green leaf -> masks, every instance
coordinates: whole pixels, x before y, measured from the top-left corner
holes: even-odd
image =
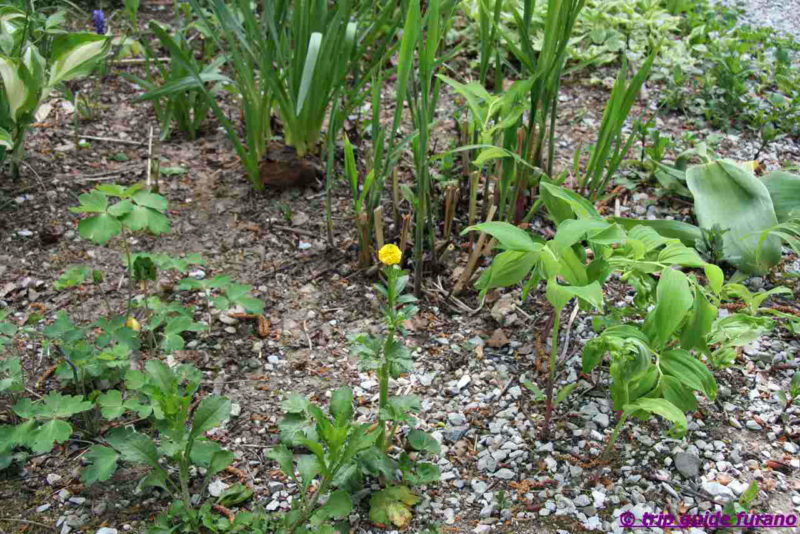
[[[53,41],[51,51],[51,62],[49,86],[54,87],[60,83],[89,74],[98,61],[107,53],[111,41],[105,36],[87,32],[81,33],[76,32],[57,36]]]
[[[5,94],[5,99],[8,103],[11,119],[15,122],[19,120],[22,116],[32,108],[31,100],[36,99],[33,88],[28,85],[25,80],[31,78],[25,66],[21,61],[0,55],[0,77],[3,82],[3,87]]]
[[[661,392],[663,397],[670,402],[683,411],[688,412],[694,411],[697,407],[697,402],[693,390],[687,387],[678,379],[670,375],[663,375],[661,378]]]
[[[170,223],[168,218],[160,212],[155,209],[146,206],[138,205],[131,208],[133,209],[119,220],[133,231],[147,230],[156,235],[158,235],[169,232],[170,228]]]
[[[117,462],[119,458],[119,454],[111,448],[98,445],[93,445],[84,457],[92,463],[83,470],[81,477],[81,481],[88,485],[98,482],[109,480],[117,468]]]
[[[119,219],[107,214],[102,214],[81,220],[78,225],[80,237],[91,240],[94,244],[103,245],[108,242],[111,237],[118,235],[121,231],[121,225]]]
[[[79,206],[70,208],[73,213],[105,213],[108,205],[108,198],[104,193],[98,190],[94,190],[89,193],[84,193],[79,196]]]
[[[279,465],[281,472],[289,477],[294,478],[293,456],[290,450],[285,445],[281,444],[276,447],[268,451],[266,455],[267,458],[277,461]]]
[[[408,441],[412,448],[418,451],[426,451],[437,455],[441,453],[441,445],[432,435],[417,429],[413,429],[409,434]]]
[[[699,287],[695,288],[694,306],[686,324],[683,329],[680,336],[681,348],[687,350],[696,349],[707,354],[710,352],[706,339],[711,330],[714,321],[717,317],[718,309],[709,302]]]
[[[166,198],[158,194],[145,191],[138,191],[133,197],[134,202],[140,206],[147,207],[162,213],[166,211],[168,204]]]
[[[603,295],[602,288],[597,281],[585,286],[565,286],[558,283],[554,278],[550,278],[547,283],[546,296],[549,303],[557,310],[562,310],[573,297],[577,297],[582,301],[596,308],[602,308],[603,302]]]
[[[59,291],[80,285],[85,282],[91,271],[91,267],[84,265],[74,265],[69,267],[53,285],[54,289],[59,290]]]
[[[227,397],[214,396],[203,398],[195,411],[192,423],[192,429],[190,435],[190,439],[194,439],[222,423],[230,417],[231,402]]]
[[[665,269],[662,273],[656,290],[657,296],[656,306],[648,315],[644,322],[643,329],[653,344],[653,348],[657,350],[665,346],[692,306],[693,298],[688,279],[683,273],[672,269]]]
[[[330,409],[331,413],[338,421],[348,421],[352,419],[353,411],[353,394],[351,388],[341,388],[333,392],[330,403]]]
[[[1,127],[0,128],[0,146],[8,150],[13,149],[13,141],[11,135],[8,131]]]
[[[770,195],[778,222],[783,223],[791,219],[800,216],[800,176],[779,170],[776,170],[761,178],[762,181]]]
[[[107,419],[112,420],[121,416],[125,411],[125,407],[123,401],[121,392],[117,390],[110,390],[110,391],[103,393],[98,397],[97,402],[101,409],[101,414]]]
[[[403,529],[407,527],[411,519],[411,513],[410,509],[420,501],[419,497],[411,492],[409,487],[397,485],[385,489],[373,494],[370,500],[370,520],[375,524],[383,528],[387,528],[393,525],[399,529]]]
[[[541,251],[542,245],[533,241],[529,233],[517,227],[505,222],[487,222],[468,227],[462,231],[462,236],[471,231],[477,231],[484,232],[497,239],[502,246],[508,250],[515,250],[531,252]]]
[[[318,526],[325,521],[331,519],[342,519],[348,516],[353,509],[353,502],[348,492],[340,489],[332,493],[325,504],[320,507],[314,514],[311,519],[311,526]]]
[[[160,470],[161,468],[158,462],[159,456],[155,445],[151,439],[145,435],[130,429],[122,428],[115,428],[106,437],[106,441],[113,447],[121,453],[122,459],[134,463],[144,464],[149,466],[154,469]]]
[[[295,114],[299,116],[301,113],[305,102],[310,90],[313,77],[315,73],[315,69],[320,50],[322,38],[322,34],[318,32],[313,32],[310,36],[308,44],[306,57],[298,92]]]
[[[298,460],[297,466],[300,478],[304,486],[307,487],[322,470],[322,466],[316,455],[301,455]]]
[[[49,392],[42,400],[40,415],[44,417],[61,418],[67,418],[77,414],[91,409],[93,405],[90,401],[84,400],[83,396],[79,395],[70,396],[61,394],[57,392]]]
[[[665,399],[649,398],[639,398],[635,402],[625,405],[623,409],[623,417],[627,417],[636,412],[641,410],[646,412],[659,415],[673,423],[671,433],[677,437],[682,437],[686,432],[688,428],[688,424],[685,414],[674,405]]]
[[[713,376],[706,366],[686,350],[668,350],[660,354],[659,361],[659,365],[664,373],[674,377],[693,390],[702,392],[709,400],[715,401],[717,393],[717,385]]]
[[[687,183],[694,197],[695,213],[701,228],[709,230],[716,225],[723,229],[730,229],[723,235],[723,248],[725,259],[740,270],[749,274],[764,274],[781,260],[781,241],[775,236],[767,237],[761,244],[760,233],[778,224],[769,191],[759,179],[732,161],[720,160],[709,164],[693,166],[687,172]]]
[[[72,429],[71,425],[64,421],[57,419],[51,419],[38,427],[35,431],[30,442],[30,446],[33,452],[39,453],[46,452],[51,450],[55,442],[62,443],[71,437]]]

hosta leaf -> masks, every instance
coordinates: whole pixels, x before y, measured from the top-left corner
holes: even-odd
[[[60,35],[54,39],[51,50],[51,62],[49,86],[54,87],[60,83],[66,81],[89,74],[99,59],[103,57],[108,50],[110,42],[106,36],[85,32]]]
[[[0,77],[3,83],[3,90],[9,106],[9,112],[13,120],[16,121],[26,112],[31,108],[30,101],[33,95],[33,90],[25,81],[27,69],[19,60],[0,55]]]
[[[95,482],[108,480],[117,469],[117,462],[119,458],[119,454],[111,448],[98,445],[93,445],[84,457],[92,463],[83,470],[80,480],[89,486]]]
[[[13,148],[13,141],[10,133],[6,130],[0,127],[0,147],[4,147],[5,149],[10,150]]]

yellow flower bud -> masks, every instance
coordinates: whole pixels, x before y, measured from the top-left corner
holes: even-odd
[[[396,245],[392,244],[385,244],[379,251],[379,258],[382,263],[386,265],[392,265],[399,264],[402,258],[402,252]]]
[[[125,326],[139,333],[141,329],[140,324],[133,316],[129,316],[125,324]]]

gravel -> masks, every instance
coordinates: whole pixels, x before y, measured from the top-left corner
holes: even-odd
[[[740,20],[740,24],[749,24],[756,27],[770,27],[788,36],[792,36],[800,41],[800,0],[717,0],[717,2],[727,6],[734,7],[740,6],[744,9],[744,13]]]

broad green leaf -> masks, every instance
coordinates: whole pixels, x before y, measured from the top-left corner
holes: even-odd
[[[155,444],[150,438],[145,435],[129,429],[121,428],[117,428],[110,431],[106,437],[106,441],[113,447],[121,453],[122,459],[134,463],[144,464],[160,471],[161,468],[158,462],[159,456]]]
[[[462,231],[462,236],[468,232],[473,231],[485,232],[498,240],[502,247],[508,250],[512,250],[534,252],[541,250],[542,245],[533,241],[529,232],[505,222],[498,222],[497,221],[483,223],[471,226]]]
[[[298,92],[295,114],[299,116],[301,113],[306,100],[308,96],[315,73],[316,66],[319,55],[322,38],[322,33],[315,32],[310,34],[305,62]]]
[[[60,83],[81,76],[87,75],[101,58],[106,54],[110,45],[109,39],[105,36],[86,32],[82,33],[71,33],[58,36],[53,41],[51,52],[51,62],[49,86],[54,87]]]
[[[44,417],[61,418],[67,418],[77,414],[91,409],[93,405],[90,401],[84,400],[83,396],[79,395],[69,396],[71,395],[63,395],[57,392],[50,392],[41,400],[41,411],[40,415]]]
[[[697,407],[697,402],[693,390],[687,387],[678,379],[670,375],[663,375],[661,378],[661,393],[663,397],[684,412],[689,412],[694,411]]]
[[[281,472],[285,475],[294,478],[293,456],[290,450],[285,445],[281,444],[276,447],[268,451],[266,455],[269,458],[278,462]]]
[[[230,414],[231,402],[227,397],[211,396],[203,399],[195,410],[192,422],[192,429],[190,435],[190,439],[194,439],[211,429],[217,426],[229,418]]]
[[[664,373],[668,374],[678,379],[685,385],[694,390],[702,392],[709,400],[715,401],[717,393],[717,385],[713,376],[706,366],[689,352],[685,350],[669,350],[663,352],[659,358],[659,365]]]
[[[783,223],[793,218],[800,217],[800,176],[779,170],[776,170],[761,178],[770,195],[778,222]]]
[[[557,310],[562,310],[573,297],[577,297],[582,301],[596,308],[602,308],[603,302],[603,295],[602,288],[597,281],[585,286],[565,286],[558,283],[554,278],[550,278],[547,283],[546,296],[551,305]]]
[[[118,235],[121,231],[121,223],[114,217],[107,214],[102,214],[81,220],[78,225],[80,237],[91,240],[94,244],[103,245],[108,242],[111,237]]]
[[[626,417],[638,411],[643,411],[659,415],[673,423],[673,427],[670,431],[677,437],[682,437],[686,432],[688,428],[688,424],[685,414],[674,405],[665,399],[647,398],[639,398],[634,402],[625,406],[623,416]]]
[[[643,240],[643,234],[636,234],[632,231],[638,226],[651,229],[656,231],[658,235],[664,238],[674,238],[678,239],[685,245],[689,247],[694,247],[696,242],[702,237],[700,229],[696,226],[681,221],[669,220],[651,220],[631,219],[619,217],[613,217],[610,220],[621,225],[625,229],[629,231],[629,238]],[[648,241],[648,251],[661,246],[654,241]],[[652,234],[648,234],[651,240],[653,239]]]
[[[138,205],[150,208],[163,213],[167,210],[168,204],[166,198],[158,194],[145,191],[138,191],[133,197],[133,201]]]
[[[297,467],[303,485],[307,487],[322,470],[322,466],[316,455],[301,455],[298,460]]]
[[[25,81],[24,71],[28,69],[18,60],[0,55],[0,77],[3,82],[3,90],[8,103],[10,116],[15,122],[19,120],[21,116],[31,108],[30,103],[34,89],[28,86]]]
[[[694,305],[687,322],[680,335],[681,347],[686,350],[696,349],[706,354],[710,353],[706,338],[710,332],[714,321],[718,312],[717,308],[710,303],[699,287],[695,288]]]
[[[590,201],[574,192],[543,180],[540,185],[540,191],[542,198],[552,217],[557,224],[561,224],[564,220],[575,217],[569,216],[565,216],[567,210],[579,218],[588,218],[602,220],[602,218],[591,203]]]
[[[100,407],[102,415],[107,419],[112,420],[118,418],[125,412],[125,408],[121,392],[117,390],[111,390],[101,394],[96,401]]]
[[[397,485],[392,486],[373,494],[370,500],[370,520],[375,524],[383,528],[388,528],[392,526],[402,529],[407,527],[411,519],[411,513],[410,508],[417,504],[421,500],[418,496],[412,493],[408,487]]]
[[[8,131],[1,127],[0,128],[0,147],[4,147],[5,149],[9,150],[13,149],[13,141],[11,135]]]
[[[418,429],[414,429],[409,433],[408,440],[411,447],[418,451],[426,451],[435,454],[441,454],[441,444],[431,435]]]
[[[348,516],[353,509],[353,502],[348,492],[340,489],[332,493],[325,504],[320,507],[314,514],[311,520],[312,526],[319,525],[323,522],[330,519],[342,519]]]
[[[130,212],[121,217],[121,222],[134,231],[147,230],[156,235],[158,235],[169,232],[170,228],[170,224],[169,220],[165,215],[154,209],[146,206],[137,205],[132,207]]]
[[[778,224],[769,191],[759,179],[732,161],[720,160],[708,164],[693,166],[687,172],[687,183],[694,197],[695,213],[701,228],[709,230],[715,225],[730,230],[723,235],[723,247],[725,260],[747,274],[764,274],[781,260],[781,240],[776,236],[769,236],[760,244],[760,236],[762,232]]]
[[[693,298],[688,279],[682,272],[671,269],[665,269],[662,273],[656,290],[657,296],[655,308],[649,312],[644,323],[643,329],[652,342],[654,348],[658,350],[665,346],[690,309],[693,303]]]
[[[119,458],[119,454],[111,448],[99,445],[93,445],[84,457],[92,463],[81,472],[81,481],[88,485],[99,482],[108,480],[117,469],[117,462]]]
[[[724,281],[724,274],[721,268],[712,264],[706,264],[703,266],[706,277],[708,280],[708,285],[716,295],[719,295],[722,289]]]
[[[333,392],[330,403],[330,412],[338,421],[347,421],[351,420],[353,413],[353,394],[351,388],[341,388]]]
[[[531,271],[535,266],[539,258],[539,252],[532,252],[516,250],[507,250],[495,256],[490,267],[484,271],[475,286],[482,291],[499,287],[508,287],[516,284],[522,281]]]
[[[84,193],[79,196],[79,206],[70,208],[70,211],[77,213],[103,213],[106,211],[108,204],[108,199],[105,194],[96,190],[94,190],[89,193]]]
[[[51,419],[38,427],[34,432],[32,438],[29,442],[31,450],[36,453],[41,453],[50,451],[55,443],[62,443],[71,437],[72,429],[69,423],[58,419]]]

